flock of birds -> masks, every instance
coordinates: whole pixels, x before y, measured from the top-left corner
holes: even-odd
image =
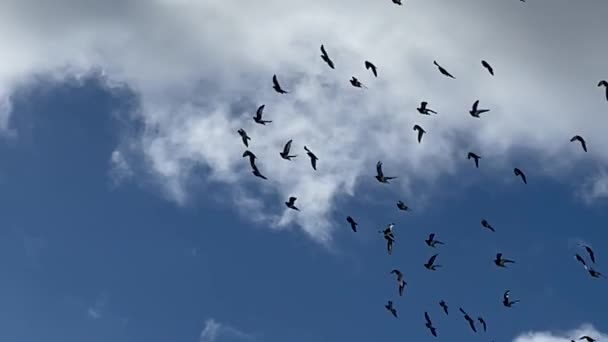
[[[575,254],[575,259],[580,262],[589,275],[594,278],[605,277],[593,267],[595,263],[595,254],[590,246],[579,244],[579,247],[584,248],[589,257],[589,263],[578,253]],[[473,332],[477,333],[478,329],[476,323],[479,323],[483,331],[487,331],[487,325],[483,317],[472,318],[461,306],[459,310]],[[383,234],[388,254],[391,255],[395,239],[393,231],[395,224],[390,222],[385,229],[377,231]],[[248,149],[241,156],[248,157],[253,175],[263,179],[268,179],[260,171],[256,164],[256,155]],[[389,273],[396,277],[398,295],[402,296],[407,283],[403,273],[398,269],[394,269]],[[382,170],[383,163],[379,160],[376,165],[376,180],[381,183],[388,184],[390,180],[398,178],[394,176],[386,176]],[[293,140],[289,139],[279,153],[281,158],[290,161],[297,156],[291,150]],[[257,109],[256,113],[253,117],[254,122],[261,125],[267,125],[273,121],[263,119],[265,104],[261,104]],[[476,100],[469,111],[471,117],[479,119],[482,114],[490,112],[490,109],[479,108],[480,101]],[[500,268],[506,268],[508,264],[515,264],[514,260],[505,258],[502,253],[497,253],[493,263]],[[423,266],[430,271],[435,271],[442,266],[436,263],[439,253],[434,253]],[[510,289],[503,292],[502,305],[508,309],[521,300],[511,299]],[[422,101],[416,111],[422,115],[430,115],[437,114],[436,110],[431,109],[428,102]],[[424,312],[425,326],[433,336],[437,337],[437,329],[434,325],[428,312]],[[335,63],[330,57],[323,45],[320,45],[321,58],[331,69],[335,69]],[[272,78],[273,88],[277,93],[282,95],[291,93],[281,86],[275,73]],[[436,248],[444,243],[436,238],[436,234],[431,233],[425,241],[430,248]],[[304,149],[310,160],[312,168],[316,171],[319,158],[305,145]],[[569,142],[579,142],[584,152],[588,152],[586,140],[581,135],[574,135]],[[436,61],[432,62],[441,74],[448,78],[455,79],[453,75]],[[378,77],[378,69],[375,64],[366,60],[363,66],[372,73],[374,77]],[[242,127],[238,132],[245,147],[249,148],[249,142],[251,138]],[[386,310],[394,317],[398,317],[397,309],[391,299],[385,305]],[[417,142],[421,143],[426,130],[417,124],[412,127],[417,133]],[[297,211],[301,210],[295,205],[297,197],[291,195],[285,203],[288,208]],[[522,170],[516,167],[513,170],[515,176],[520,178],[523,183],[527,185],[527,178]],[[353,76],[349,81],[354,88],[367,88],[357,77]],[[467,160],[473,159],[476,168],[479,168],[480,155],[468,151]],[[353,232],[357,232],[358,224],[353,217],[347,215],[346,220],[350,225]],[[493,67],[486,61],[482,59],[481,64],[491,76],[495,75]],[[495,233],[494,227],[485,219],[481,219],[481,227]],[[605,95],[608,102],[608,81],[602,79],[597,86],[605,88]],[[446,315],[448,315],[448,304],[442,299],[438,304]],[[409,207],[403,201],[397,201],[398,210],[408,211]],[[590,342],[597,341],[589,336],[582,336],[578,339]],[[401,0],[392,0],[393,4],[402,5]]]

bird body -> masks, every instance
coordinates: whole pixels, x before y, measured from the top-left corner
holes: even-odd
[[[377,175],[374,177],[381,183],[389,183],[389,180],[397,178],[398,177],[390,177],[384,176],[382,168],[382,162],[380,161],[378,161],[376,167],[377,171]]]
[[[377,76],[377,68],[374,64],[369,61],[366,60],[364,63],[366,69],[371,71],[376,78]]]
[[[499,267],[501,267],[506,268],[506,264],[509,263],[515,263],[515,261],[503,258],[502,253],[497,253],[496,256],[496,260],[495,258],[494,263]]]
[[[400,199],[397,203],[397,206],[399,210],[405,211],[409,211],[409,207],[402,201]]]
[[[286,202],[285,203],[286,206],[291,209],[298,211],[300,211],[300,209],[295,206],[295,202],[297,199],[297,197],[289,197],[288,201]]]
[[[439,304],[442,308],[446,315],[448,315],[448,308],[447,303],[443,300],[442,299],[439,303]]]
[[[256,112],[256,114],[253,118],[255,122],[259,124],[264,125],[267,123],[271,123],[273,121],[266,120],[262,120],[262,117],[265,106],[263,103],[261,106],[259,106]]]
[[[357,78],[353,76],[350,81],[351,85],[354,87],[360,88],[365,87]]]
[[[472,152],[469,152],[467,156],[467,159],[474,159],[474,161],[476,168],[479,168],[479,159],[481,159],[482,158],[478,155]]]
[[[285,145],[282,151],[280,154],[281,157],[286,160],[290,160],[293,158],[297,157],[297,155],[289,155],[291,146],[293,140],[291,138]]]
[[[285,94],[289,93],[289,92],[282,89],[278,81],[276,74],[274,75],[273,76],[273,88],[277,93],[281,94]]]
[[[242,141],[247,148],[248,146],[248,140],[252,140],[251,139],[247,134],[245,130],[241,128],[237,131],[241,137],[242,139]]]
[[[442,266],[440,265],[435,265],[434,263],[438,255],[439,254],[434,254],[434,255],[430,257],[430,258],[424,266],[429,270],[435,271],[438,268]]]
[[[470,115],[476,118],[480,118],[480,114],[482,114],[491,111],[488,109],[478,109],[479,101],[480,100],[476,100],[472,106],[472,108],[469,112]]]
[[[487,61],[483,60],[482,59],[481,63],[484,68],[486,68],[491,75],[494,76],[494,71],[493,69]]]
[[[581,145],[582,149],[583,147],[584,152],[588,152],[587,151],[586,141],[581,137],[582,136],[576,135],[570,139],[570,142],[579,141]]]
[[[602,85],[605,89],[605,95],[607,102],[608,100],[608,81],[604,80],[602,80],[598,82],[598,87],[602,87]]]
[[[311,160],[311,164],[312,168],[316,171],[316,166],[318,159],[318,157],[313,153],[305,146],[304,145],[304,150],[306,151],[308,156],[309,156]]]
[[[495,230],[489,223],[486,219],[482,219],[481,221],[481,225],[485,228],[492,231],[493,232],[495,232]]]
[[[347,216],[346,220],[351,226],[351,230],[352,228],[353,232],[357,232],[357,227],[358,223],[350,216]]]
[[[519,176],[526,185],[527,183],[527,179],[524,173],[518,168],[514,168],[514,172],[515,176]]]
[[[454,79],[456,78],[451,74],[444,68],[435,61],[433,61],[433,64],[437,67],[441,74],[442,74],[447,77]]]
[[[332,60],[331,60],[324,47],[322,44],[320,48],[322,53],[321,56],[321,58],[328,64],[331,69],[335,69],[335,66]]]
[[[418,131],[417,140],[420,144],[423,136],[426,132],[422,127],[417,124],[413,126],[413,130]]]
[[[517,300],[510,300],[510,291],[508,290],[506,290],[503,295],[503,305],[506,307],[512,307],[512,305],[517,303],[521,301]]]
[[[437,112],[429,108],[427,108],[428,102],[424,101],[422,101],[420,105],[420,107],[416,108],[419,113],[425,115],[437,114]]]
[[[444,244],[444,243],[435,239],[435,234],[433,233],[431,233],[427,239],[425,241],[427,245],[433,248],[435,248],[437,244]]]
[[[392,301],[388,301],[385,307],[395,318],[398,318],[396,309],[394,308],[393,303]]]

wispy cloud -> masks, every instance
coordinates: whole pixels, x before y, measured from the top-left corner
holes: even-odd
[[[199,342],[220,342],[224,339],[228,340],[232,340],[236,339],[241,340],[252,340],[254,339],[253,335],[247,334],[240,331],[235,328],[228,325],[224,324],[218,322],[213,319],[209,319],[205,321],[204,327],[200,335]]]
[[[109,297],[110,296],[106,293],[101,293],[96,299],[92,306],[90,306],[87,310],[87,315],[93,319],[101,319],[104,314],[105,308],[107,304]]]
[[[110,160],[110,178],[114,186],[118,185],[125,180],[129,179],[133,174],[133,172],[129,164],[123,155],[118,149],[112,152]]]
[[[588,204],[593,203],[600,199],[604,199],[608,198],[608,173],[605,169],[590,177],[584,182],[579,190],[579,194],[582,199]]]
[[[598,331],[590,324],[584,324],[578,328],[570,331],[562,332],[550,332],[546,331],[538,332],[527,332],[520,335],[513,340],[513,342],[569,342],[572,340],[576,340],[585,335],[593,338],[598,341],[603,341],[608,339],[608,335]]]

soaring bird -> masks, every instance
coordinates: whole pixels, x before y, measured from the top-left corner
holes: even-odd
[[[376,167],[377,171],[377,175],[375,177],[379,182],[384,183],[389,183],[389,180],[397,178],[398,177],[390,177],[384,176],[382,169],[382,162],[380,161],[378,161]]]
[[[273,121],[267,120],[262,120],[263,111],[264,111],[265,106],[264,104],[257,108],[256,114],[253,118],[256,123],[264,125],[267,123],[271,123]]]
[[[576,135],[570,139],[570,142],[579,141],[584,151],[587,152],[586,142],[581,136],[577,135]]]
[[[503,295],[503,305],[506,307],[511,307],[512,305],[517,303],[521,301],[519,300],[510,300],[510,291],[508,290],[506,290]]]
[[[247,134],[245,130],[241,128],[241,129],[238,130],[239,135],[240,135],[245,146],[248,147],[248,140],[252,140],[251,139]]]
[[[475,164],[476,168],[479,168],[479,159],[481,159],[482,158],[478,155],[472,152],[468,152],[467,159],[474,159]]]
[[[285,145],[282,151],[280,154],[281,157],[286,160],[290,160],[293,158],[297,157],[297,155],[289,155],[290,150],[292,142],[292,139],[290,139]]]
[[[449,73],[446,69],[441,66],[434,60],[433,63],[438,69],[440,72],[442,74],[450,78],[455,79],[455,77]]]
[[[515,261],[507,259],[505,259],[502,257],[502,253],[497,253],[496,256],[496,260],[495,258],[494,263],[499,267],[501,267],[506,268],[506,264],[509,263],[515,263]]]
[[[598,83],[598,87],[605,87],[605,93],[606,99],[608,102],[608,81],[604,80],[602,80]]]
[[[397,269],[394,269],[389,273],[397,275],[396,276],[396,278],[398,286],[398,291],[400,296],[402,296],[405,285],[407,285],[407,282],[404,280],[402,272]]]
[[[494,72],[492,67],[491,66],[487,61],[483,60],[482,59],[481,63],[484,68],[486,68],[491,75],[494,76]]]
[[[320,48],[322,53],[321,58],[328,64],[330,68],[335,69],[334,63],[333,62],[330,58],[325,49],[323,43]]]
[[[402,4],[401,0],[392,0],[393,3],[397,5],[402,5]]]
[[[448,315],[448,307],[447,303],[443,300],[442,299],[439,303],[439,304],[442,308],[446,315]]]
[[[346,220],[350,225],[353,232],[357,232],[357,227],[358,223],[350,216],[347,216]]]
[[[397,318],[397,312],[393,305],[393,302],[389,300],[385,306],[386,309],[390,312],[391,312],[394,317]]]
[[[419,113],[424,115],[437,114],[437,112],[429,108],[427,108],[428,102],[424,101],[422,101],[420,105],[420,107],[416,108]]]
[[[482,325],[484,332],[487,331],[487,326],[485,321],[482,317],[478,317],[478,320]]]
[[[525,185],[526,183],[527,185],[527,179],[524,173],[518,168],[514,168],[514,172],[515,176],[517,176],[521,177],[521,178]]]
[[[318,160],[318,157],[313,153],[305,146],[304,145],[304,150],[306,151],[308,156],[310,157],[311,161],[312,168],[316,171],[316,164]]]
[[[424,265],[426,269],[434,271],[438,268],[442,266],[440,265],[436,265],[434,264],[436,257],[437,259],[438,254],[433,254],[435,255],[431,256],[429,260]]]
[[[405,211],[409,211],[409,207],[402,201],[400,199],[397,203],[397,206],[399,210]]]
[[[435,240],[435,234],[433,233],[431,233],[428,238],[428,239],[425,240],[426,244],[431,247],[435,248],[437,244],[444,244],[444,243],[438,240]]]
[[[281,94],[285,94],[289,93],[289,92],[282,89],[278,81],[276,74],[274,75],[273,76],[273,88],[276,92]]]
[[[242,157],[249,157],[249,161],[252,169],[252,173],[257,177],[264,179],[268,179],[263,175],[261,174],[255,163],[255,159],[257,158],[251,151],[247,150],[243,153]]]
[[[594,342],[597,340],[591,337],[586,335],[581,337],[577,340],[586,340],[588,342]]]
[[[360,88],[365,87],[357,78],[353,76],[350,81],[350,82],[353,87],[357,87]]]
[[[371,62],[366,60],[364,63],[367,70],[370,70],[371,68],[371,71],[376,78],[377,76],[377,67]]]
[[[384,238],[387,242],[387,251],[390,256],[392,253],[392,246],[395,239],[392,231],[394,227],[394,223],[391,223],[383,230],[378,231],[384,234]]]
[[[432,322],[429,316],[428,312],[425,312],[425,317],[426,323],[425,325],[430,331],[433,336],[437,337],[436,329],[437,328],[433,327]]]
[[[591,247],[583,244],[579,244],[579,246],[584,248],[587,252],[593,264],[594,262],[595,264],[595,254]]]
[[[297,199],[297,197],[289,197],[288,201],[286,202],[285,203],[286,206],[291,209],[298,211],[301,211],[295,206],[295,202]]]
[[[472,108],[469,112],[469,113],[472,117],[479,118],[480,118],[480,114],[482,114],[491,111],[488,109],[478,109],[479,101],[480,100],[476,100],[472,106]]]
[[[417,131],[418,132],[417,139],[420,144],[423,136],[426,132],[422,127],[417,124],[413,126],[413,130]]]
[[[475,321],[461,308],[459,308],[460,312],[464,315],[464,319],[468,322],[472,330],[476,333],[477,331],[475,325]]]
[[[485,228],[491,230],[493,232],[495,232],[495,230],[489,223],[486,219],[482,219],[481,221],[481,225]]]

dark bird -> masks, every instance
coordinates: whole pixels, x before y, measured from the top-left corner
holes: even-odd
[[[448,315],[448,308],[447,303],[443,300],[442,299],[439,303],[439,304],[442,308],[446,315]]]
[[[346,220],[350,225],[353,232],[357,232],[357,227],[358,223],[350,216],[347,216]]]
[[[495,258],[494,262],[498,267],[502,267],[506,268],[506,264],[509,263],[515,263],[515,261],[507,259],[505,259],[502,257],[502,253],[497,253],[496,256],[496,260]]]
[[[293,158],[297,157],[297,155],[289,155],[290,150],[292,142],[292,139],[290,139],[285,145],[282,151],[280,154],[281,157],[286,160],[290,160]]]
[[[593,264],[594,262],[595,264],[595,255],[593,250],[589,246],[582,244],[581,244],[578,246],[585,248]]]
[[[310,151],[306,146],[304,146],[304,150],[306,151],[308,156],[310,157],[311,161],[312,168],[316,171],[316,164],[318,160],[318,159],[315,154]]]
[[[598,87],[605,87],[605,93],[606,99],[608,102],[608,81],[604,80],[602,80],[598,83]]]
[[[524,173],[518,168],[514,168],[514,172],[515,176],[517,176],[521,177],[521,178],[525,185],[526,183],[527,185],[527,179]]]
[[[265,106],[264,104],[257,108],[256,114],[253,118],[256,123],[264,125],[267,123],[271,123],[273,121],[267,120],[262,120],[263,111],[264,111]]]
[[[398,5],[402,5],[402,4],[401,0],[392,0],[393,3]]]
[[[353,87],[357,87],[360,88],[365,87],[357,78],[353,76],[350,81],[350,82]]]
[[[392,253],[392,246],[395,240],[394,236],[392,231],[394,227],[394,223],[390,223],[385,229],[380,231],[381,232],[382,232],[387,243],[387,251],[390,256]]]
[[[241,129],[238,130],[239,135],[240,135],[245,146],[248,147],[248,140],[252,140],[251,139],[247,134],[245,130],[241,128]]]
[[[416,125],[413,126],[413,130],[418,131],[417,139],[420,144],[423,136],[426,132],[422,127],[416,124]]]
[[[431,233],[428,238],[428,239],[425,240],[426,244],[431,247],[435,248],[437,244],[444,244],[444,243],[438,240],[435,240],[435,234],[433,233]]]
[[[422,101],[420,105],[420,107],[416,108],[419,113],[424,115],[437,114],[437,112],[429,108],[427,108],[428,102],[424,101]]]
[[[430,258],[425,265],[424,263],[425,268],[434,271],[438,268],[442,266],[440,265],[436,265],[434,264],[436,257],[437,259],[438,254],[434,254],[434,255],[430,257]]]
[[[593,338],[592,338],[589,336],[585,335],[585,336],[580,337],[579,340],[583,340],[583,339],[589,342],[594,342],[597,340]]]
[[[266,180],[267,179],[264,175],[260,173],[259,169],[254,165],[252,169],[253,169],[252,172],[255,176]]]
[[[494,72],[492,67],[491,66],[487,61],[483,60],[482,59],[481,63],[484,68],[486,68],[491,75],[494,76]]]
[[[437,337],[436,328],[434,327],[433,326],[430,318],[428,312],[425,312],[425,317],[426,323],[425,325],[430,331],[433,336]]]
[[[482,324],[484,332],[487,331],[487,326],[485,321],[482,317],[478,317],[478,321]]]
[[[364,64],[366,69],[369,70],[371,69],[371,71],[376,78],[377,76],[377,68],[374,64],[369,61],[366,60]]]
[[[298,211],[301,211],[295,206],[295,202],[297,199],[297,197],[289,197],[288,201],[286,202],[285,203],[286,206],[291,209]]]
[[[587,152],[586,142],[581,136],[577,135],[570,139],[570,142],[579,141],[584,151]]]
[[[276,92],[281,94],[285,94],[289,93],[289,92],[282,89],[278,81],[276,74],[274,75],[273,76],[273,88]]]
[[[257,158],[253,153],[248,150],[247,150],[243,153],[243,157],[249,157],[249,161],[252,169],[252,172],[255,176],[266,180],[267,178],[263,175],[260,172],[255,163],[255,159]]]
[[[479,101],[480,100],[476,100],[472,106],[472,108],[469,112],[470,115],[476,118],[480,118],[480,114],[482,114],[491,111],[488,109],[478,109]]]
[[[388,177],[384,176],[382,169],[382,162],[380,161],[378,161],[376,167],[377,171],[377,175],[375,177],[379,182],[384,183],[388,183],[389,180],[397,178],[398,177]]]
[[[493,232],[495,232],[495,229],[490,225],[486,219],[482,219],[481,224],[484,228],[491,230]]]
[[[585,269],[590,275],[591,277],[598,278],[603,277],[603,275],[601,273],[590,267],[589,267],[582,257],[577,253],[575,256],[576,259],[582,264]]]
[[[481,159],[482,158],[478,155],[472,152],[469,152],[467,156],[467,159],[474,159],[475,164],[476,168],[479,168],[479,159]]]
[[[441,66],[435,61],[433,61],[433,64],[439,69],[440,73],[450,78],[455,79],[455,77],[449,73],[446,69]]]
[[[461,308],[459,308],[460,312],[463,313],[464,317],[464,318],[469,324],[472,330],[476,333],[477,331],[475,325],[475,321]]]
[[[405,211],[409,211],[409,207],[402,201],[400,199],[397,203],[397,206],[399,210]]]
[[[325,49],[323,43],[320,48],[322,53],[321,58],[328,64],[330,68],[335,69],[334,63],[333,62],[330,58]]]
[[[394,269],[389,273],[394,274],[395,274],[397,278],[396,278],[398,286],[398,291],[400,296],[401,296],[403,295],[403,291],[407,282],[404,280],[402,272],[397,269]]]
[[[395,318],[399,317],[397,315],[397,312],[393,305],[393,302],[389,300],[385,306],[386,309],[391,312],[391,313]]]
[[[508,290],[504,292],[503,297],[503,305],[506,307],[511,307],[512,305],[517,303],[521,301],[517,300],[510,300],[510,291]]]

